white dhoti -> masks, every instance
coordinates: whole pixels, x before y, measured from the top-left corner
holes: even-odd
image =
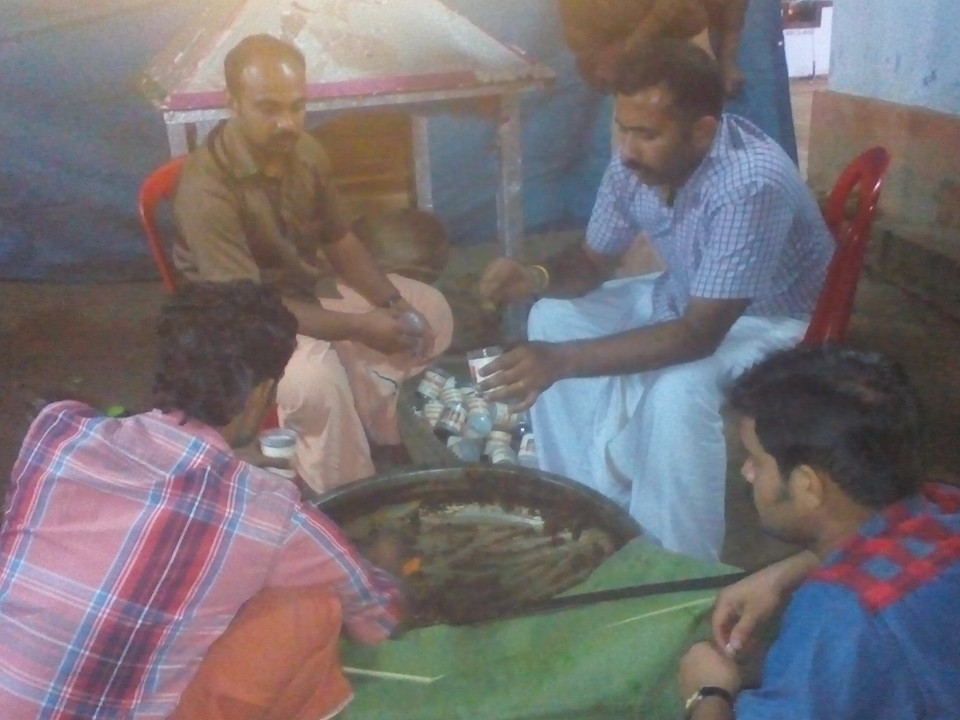
[[[545,391],[531,409],[540,468],[576,480],[595,489],[624,507],[639,522],[647,535],[667,549],[702,558],[717,559],[724,537],[724,500],[727,457],[721,410],[726,387],[738,374],[772,351],[798,343],[806,330],[806,322],[788,318],[744,317],[738,319],[714,354],[702,360],[631,375],[565,379]],[[557,342],[601,337],[652,324],[652,297],[655,275],[612,280],[586,296],[572,300],[542,299],[531,310],[528,332],[530,340]]]

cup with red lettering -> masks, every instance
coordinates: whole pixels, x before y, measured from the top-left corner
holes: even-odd
[[[478,384],[490,378],[479,375],[479,371],[488,364],[492,362],[504,352],[500,346],[489,346],[470,351],[466,355],[467,361],[473,382]]]

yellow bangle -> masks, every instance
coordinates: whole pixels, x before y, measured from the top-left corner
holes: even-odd
[[[531,267],[536,271],[540,271],[543,275],[543,279],[542,283],[538,283],[537,291],[540,292],[544,291],[549,287],[550,276],[549,272],[545,266],[541,265],[532,265]]]

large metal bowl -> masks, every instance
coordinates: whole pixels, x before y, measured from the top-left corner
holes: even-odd
[[[641,532],[636,522],[623,510],[597,492],[561,476],[525,468],[472,463],[461,467],[395,471],[345,486],[320,497],[316,505],[340,525],[363,552],[385,535],[403,538],[413,562],[406,578],[412,607],[412,624],[467,623],[508,615],[521,610],[523,606],[553,596],[584,580],[603,560]]]

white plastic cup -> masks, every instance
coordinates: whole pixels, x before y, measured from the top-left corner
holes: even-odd
[[[520,465],[530,468],[537,469],[538,465],[536,450],[536,442],[533,433],[528,432],[522,437],[517,455],[517,459]]]
[[[417,394],[422,398],[427,401],[439,398],[440,394],[444,387],[446,381],[449,376],[441,370],[431,368],[425,371],[417,389]]]
[[[262,455],[268,458],[286,460],[288,466],[282,467],[267,466],[263,468],[275,474],[289,478],[295,478],[297,474],[295,469],[289,466],[289,461],[296,457],[296,444],[298,437],[295,431],[283,428],[275,428],[261,433],[259,437],[260,450]]]
[[[282,458],[287,459],[295,457],[296,453],[296,444],[298,437],[296,432],[292,430],[284,428],[275,428],[261,433],[259,439],[261,454],[270,458]]]
[[[447,439],[447,446],[454,455],[465,462],[479,462],[481,455],[481,441],[477,439],[453,436]]]
[[[503,351],[501,347],[497,346],[490,346],[468,352],[466,356],[473,383],[477,384],[491,378],[480,377],[479,371],[485,366],[497,358]]]

